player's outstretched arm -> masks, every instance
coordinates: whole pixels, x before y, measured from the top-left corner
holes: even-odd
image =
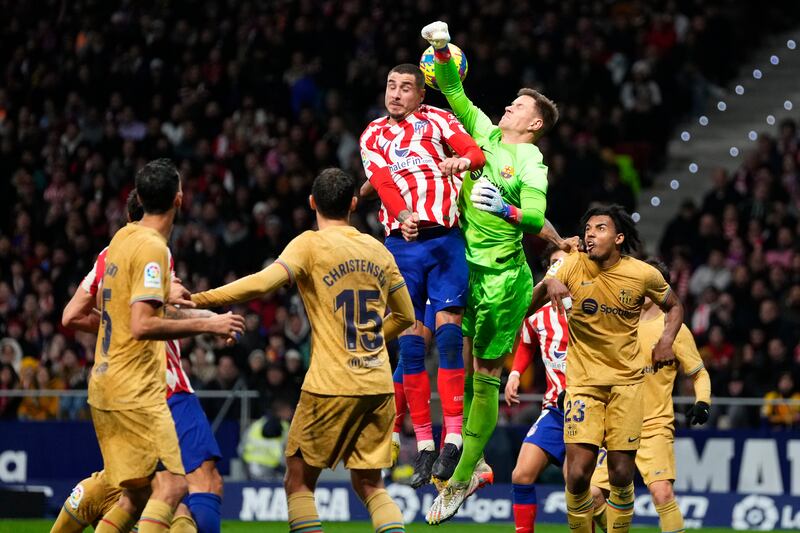
[[[577,236],[570,237],[566,239],[562,238],[551,222],[545,218],[543,226],[537,235],[540,238],[555,245],[561,250],[567,253],[577,252],[581,241]]]
[[[230,313],[222,314],[207,318],[189,318],[178,320],[163,318],[157,315],[158,306],[150,301],[136,301],[131,306],[131,334],[135,340],[170,340],[207,333],[233,339],[238,338],[244,331],[245,322],[243,317]]]
[[[415,317],[413,305],[407,286],[404,284],[388,294],[388,303],[391,313],[384,320],[384,337],[386,341],[396,338],[400,333],[414,324]]]
[[[665,326],[661,337],[654,347],[652,353],[654,370],[657,371],[664,366],[668,366],[674,363],[675,357],[673,350],[673,345],[683,322],[683,307],[680,301],[672,290],[670,290],[663,302],[659,306],[665,314]]]
[[[470,101],[463,88],[456,64],[452,60],[448,46],[450,40],[449,31],[446,23],[438,21],[425,26],[421,33],[423,38],[433,46],[435,59],[434,66],[435,75],[439,88],[445,96],[454,113],[469,134],[475,137],[488,137],[495,128],[488,116]]]
[[[277,261],[261,271],[250,275],[218,288],[192,295],[192,300],[199,308],[220,307],[249,301],[263,296],[291,282],[288,269]]]

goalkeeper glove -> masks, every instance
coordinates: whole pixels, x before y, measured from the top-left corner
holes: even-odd
[[[470,198],[474,206],[478,209],[502,218],[512,223],[519,223],[520,215],[520,210],[504,201],[500,192],[487,178],[481,177],[476,183],[472,191]]]
[[[708,420],[710,412],[710,407],[708,403],[699,401],[692,405],[686,410],[687,424],[690,425],[700,425],[705,424]]]
[[[434,50],[440,50],[446,48],[450,41],[450,37],[447,23],[441,21],[437,21],[427,25],[422,29],[421,34],[424,39],[430,43]]]

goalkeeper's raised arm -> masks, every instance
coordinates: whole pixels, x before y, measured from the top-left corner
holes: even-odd
[[[554,103],[536,90],[524,88],[519,91],[515,100],[505,108],[505,112],[498,124],[494,125],[485,113],[472,103],[465,93],[455,64],[451,59],[448,45],[450,41],[449,29],[446,23],[438,21],[425,26],[421,33],[423,38],[429,42],[434,49],[435,74],[438,85],[456,115],[470,134],[480,143],[482,137],[488,137],[494,134],[501,134],[503,144],[534,143],[558,121],[558,112]]]

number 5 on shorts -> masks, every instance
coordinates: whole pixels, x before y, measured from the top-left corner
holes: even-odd
[[[585,409],[586,405],[583,401],[579,400],[574,401],[570,400],[566,403],[565,422],[574,422],[578,423],[583,421],[585,416]],[[573,415],[572,413],[574,407],[575,412]]]

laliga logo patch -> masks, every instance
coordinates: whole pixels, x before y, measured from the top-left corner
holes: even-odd
[[[363,150],[361,150],[361,156],[362,164],[365,166],[367,166],[369,162],[368,159],[366,152]]]
[[[69,507],[73,510],[77,510],[84,495],[84,490],[81,484],[77,484],[73,489],[68,499],[68,503]]]
[[[551,265],[547,271],[546,275],[550,276],[554,276],[563,264],[563,258],[559,258],[558,260]]]
[[[737,530],[758,531],[772,531],[779,519],[779,512],[774,501],[769,497],[757,495],[752,495],[745,498],[734,506],[732,514],[732,527]]]
[[[156,262],[151,262],[144,266],[144,287],[149,288],[155,288],[160,289],[162,285],[161,280],[160,265]]]
[[[510,166],[506,165],[499,174],[505,179],[508,180],[514,177],[514,166]]]

